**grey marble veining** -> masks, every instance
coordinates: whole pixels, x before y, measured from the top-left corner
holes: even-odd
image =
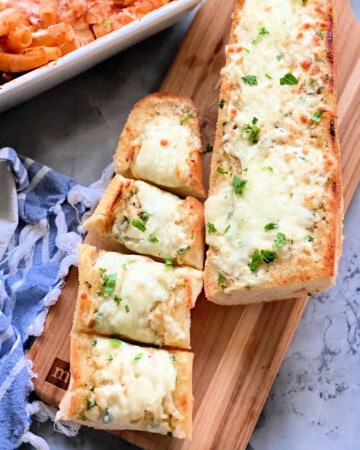
[[[278,374],[250,442],[248,450],[360,450],[360,247],[358,225],[360,221],[360,187],[346,216],[344,231],[345,241],[336,287],[311,299]],[[104,167],[111,162],[121,129],[133,104],[147,94],[157,90],[167,71],[190,21],[190,18],[127,50],[86,72],[0,115],[0,146],[13,146],[18,152],[39,160],[87,185],[99,178]],[[45,438],[53,450],[77,449],[98,450],[131,450],[135,448],[109,433],[83,428],[77,437],[69,438],[54,431],[51,421],[41,424],[35,421],[30,429]],[[360,18],[360,0],[351,0],[352,5]],[[23,445],[21,450],[30,450],[30,445]]]

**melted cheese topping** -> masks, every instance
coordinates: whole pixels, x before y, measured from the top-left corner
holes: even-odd
[[[194,304],[202,288],[202,272],[188,267],[167,267],[161,263],[157,263],[148,258],[135,255],[125,255],[115,252],[101,252],[95,264],[95,271],[106,270],[107,275],[116,274],[116,284],[114,290],[109,297],[97,296],[92,299],[99,305],[95,314],[95,331],[106,334],[119,334],[125,337],[142,342],[160,345],[164,344],[164,338],[169,342],[178,342],[188,340],[190,315],[183,317],[175,318],[174,311],[177,305],[186,302],[190,305]],[[157,308],[166,301],[166,308],[161,308],[161,315]],[[188,300],[189,290],[192,297]]]
[[[206,239],[213,252],[214,263],[219,269],[225,292],[231,282],[234,288],[250,287],[266,277],[271,264],[261,263],[255,271],[249,265],[255,252],[267,251],[276,252],[276,262],[283,262],[301,253],[316,259],[312,238],[316,223],[321,217],[321,209],[326,201],[326,185],[331,167],[335,167],[336,161],[327,151],[328,146],[320,134],[319,124],[311,118],[319,111],[324,115],[332,112],[323,93],[329,86],[331,75],[327,72],[326,33],[328,13],[323,1],[315,0],[304,3],[300,0],[258,0],[255,15],[253,2],[245,1],[232,35],[232,41],[227,48],[227,61],[223,71],[223,81],[231,93],[224,105],[224,111],[222,149],[225,167],[221,167],[223,173],[216,176],[216,191],[205,203],[205,222],[214,226],[208,230]],[[236,193],[232,183],[235,176],[247,181],[242,193]],[[296,85],[281,84],[279,80],[289,73],[299,81]],[[261,130],[254,140],[245,130],[254,124]],[[278,232],[285,236],[285,244],[278,248],[274,242],[279,238]],[[266,231],[265,226],[271,223],[276,225],[273,229]]]
[[[86,419],[96,422],[104,423],[114,428],[142,429],[144,425],[151,431],[165,434],[171,430],[170,423],[171,416],[181,417],[173,402],[172,394],[176,388],[176,371],[171,354],[164,350],[149,349],[106,338],[97,337],[91,344],[91,355],[96,371],[92,374],[94,385],[89,393],[88,405],[94,405],[85,411]]]
[[[122,202],[122,207],[114,221],[113,232],[114,237],[122,243],[128,248],[138,253],[146,254],[165,259],[168,258],[174,259],[182,252],[189,248],[192,239],[189,228],[184,218],[183,200],[172,194],[165,192],[146,183],[141,181],[135,181],[134,184],[135,189],[132,197],[126,202]],[[145,227],[140,229],[132,224],[133,220],[141,221]],[[139,216],[143,211],[149,216],[143,221],[142,222]],[[124,216],[128,217],[128,221],[124,221]]]
[[[135,154],[131,161],[131,170],[135,178],[139,178],[163,186],[173,188],[182,187],[190,175],[189,164],[190,155],[200,147],[200,139],[193,135],[190,127],[186,125],[186,120],[182,125],[177,117],[172,117],[158,116],[147,123],[142,134],[134,144],[141,147]]]

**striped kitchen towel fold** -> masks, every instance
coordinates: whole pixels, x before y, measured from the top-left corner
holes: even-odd
[[[46,444],[31,434],[29,428],[31,421],[28,397],[33,388],[31,364],[26,358],[26,350],[30,337],[41,335],[48,308],[55,303],[60,293],[63,281],[71,265],[76,265],[76,246],[82,241],[84,233],[81,224],[85,217],[90,214],[102,195],[113,174],[112,164],[105,168],[102,178],[88,187],[80,186],[72,179],[26,157],[20,156],[11,148],[1,148],[0,153],[0,361],[0,450],[14,450],[23,442],[31,442],[41,448],[47,448]]]

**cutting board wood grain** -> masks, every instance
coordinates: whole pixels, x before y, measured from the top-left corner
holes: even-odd
[[[193,384],[194,400],[194,435],[192,441],[182,441],[154,434],[123,431],[118,433],[123,438],[145,449],[198,450],[219,449],[244,449],[247,445],[272,384],[307,304],[307,297],[266,304],[236,307],[224,307],[212,304],[201,296],[193,312],[191,333],[192,347],[195,354]],[[208,0],[197,13],[161,87],[162,91],[174,92],[192,97],[202,118],[203,145],[213,143],[219,91],[219,73],[224,63],[224,48],[228,40],[232,12],[236,0]],[[344,202],[347,209],[360,178],[360,110],[358,106],[360,95],[360,26],[353,17],[348,1],[336,0],[335,5],[337,13],[339,74],[338,85],[339,89],[338,110],[344,184]],[[69,377],[69,335],[77,292],[77,268],[72,268],[58,302],[52,307],[48,315],[43,335],[34,342],[29,354],[34,372],[38,375],[34,382],[36,392],[41,399],[52,405],[57,406],[64,393]],[[102,247],[108,245],[88,235],[85,242]],[[205,155],[205,172],[207,177],[210,155]]]

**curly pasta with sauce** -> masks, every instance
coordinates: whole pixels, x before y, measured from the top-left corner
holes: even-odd
[[[37,68],[93,41],[129,23],[170,2],[172,0],[20,0],[15,2],[11,0],[0,0],[0,84],[11,80],[18,74]]]

